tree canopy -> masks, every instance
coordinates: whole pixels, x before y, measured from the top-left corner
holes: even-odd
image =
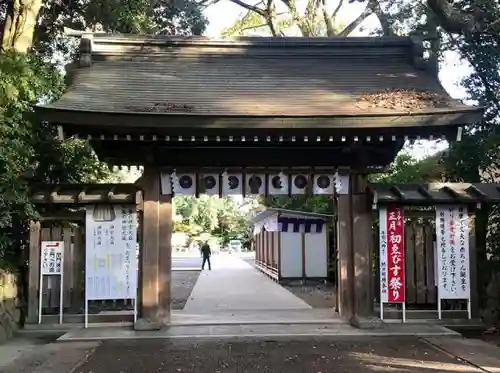
[[[36,183],[57,183],[102,182],[110,179],[112,175],[108,166],[99,161],[89,144],[85,141],[70,139],[59,141],[54,127],[37,120],[33,113],[33,106],[38,103],[49,102],[58,98],[65,88],[62,66],[70,61],[76,52],[74,41],[64,36],[64,29],[126,33],[128,32],[184,35],[201,34],[205,29],[207,22],[202,13],[203,8],[194,1],[173,2],[169,1],[121,0],[71,0],[0,0],[0,227],[0,265],[18,268],[24,265],[23,249],[25,244],[28,220],[38,218],[37,212],[28,199],[30,187]]]

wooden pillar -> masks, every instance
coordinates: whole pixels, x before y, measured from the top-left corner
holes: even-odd
[[[475,226],[475,219],[469,219],[469,259],[470,271],[471,305],[471,312],[472,318],[479,318],[480,316],[479,292],[478,279],[477,253],[476,249]]]
[[[160,185],[160,168],[146,165],[141,183],[144,191],[142,238],[140,271],[141,279],[141,299],[140,318],[135,326],[137,330],[157,330],[169,322],[170,316],[170,286],[171,264],[171,244],[172,220],[171,197],[161,196]]]
[[[338,295],[339,313],[354,325],[361,328],[377,328],[382,326],[380,320],[374,316],[373,310],[372,271],[372,254],[373,250],[372,217],[368,192],[366,176],[352,173],[349,178],[349,184],[348,193],[339,195],[337,203],[338,219],[337,231],[338,245]]]
[[[343,317],[349,320],[353,315],[353,269],[351,257],[352,257],[352,245],[351,241],[352,235],[352,220],[350,216],[350,196],[347,194],[343,195],[339,195],[337,201],[337,212],[338,216],[337,223],[337,238],[338,260],[338,304],[339,314]]]
[[[38,310],[39,306],[38,299],[39,295],[40,277],[41,243],[40,244],[41,224],[37,221],[31,221],[30,224],[29,260],[28,292],[28,305],[27,310],[28,314],[27,319],[27,323],[34,323],[38,322]]]
[[[160,312],[163,322],[166,323],[170,321],[171,301],[171,286],[172,248],[171,244],[173,229],[172,206],[172,195],[160,195],[159,228],[159,290]]]
[[[366,175],[355,175],[352,181],[353,187],[352,191],[353,247],[354,283],[354,323],[358,324],[361,319],[369,319],[374,316],[373,277],[373,263],[372,258],[374,244],[372,230],[373,221],[367,186],[367,180]]]

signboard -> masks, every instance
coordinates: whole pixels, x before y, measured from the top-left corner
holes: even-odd
[[[86,284],[85,288],[86,298],[86,306],[89,300],[103,300],[134,299],[134,305],[137,297],[138,270],[137,247],[137,217],[135,205],[97,205],[87,207],[86,212]]]
[[[64,248],[64,241],[41,241],[41,275],[62,275],[62,268]]]
[[[380,281],[381,317],[383,320],[383,303],[401,303],[403,306],[403,321],[405,321],[405,277],[404,234],[404,206],[389,205],[380,208],[379,213],[380,238],[379,242],[380,248]]]
[[[466,206],[443,206],[436,208],[436,230],[437,262],[438,292],[439,304],[441,299],[465,299],[470,300],[470,275],[469,252],[469,239],[468,212]]]
[[[385,303],[405,303],[405,297],[404,246],[404,214],[403,207],[390,205],[385,208],[381,208],[380,213],[380,262],[381,284],[381,300]]]
[[[63,320],[63,271],[64,249],[64,241],[41,241],[41,251],[39,291],[38,320],[39,325],[42,321],[42,313],[43,309],[42,305],[43,297],[43,284],[44,276],[60,276],[60,286],[59,323],[62,324]]]

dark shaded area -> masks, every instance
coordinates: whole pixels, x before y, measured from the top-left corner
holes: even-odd
[[[28,331],[22,331],[17,334],[9,343],[16,344],[21,344],[26,343],[38,345],[43,345],[56,342],[58,338],[62,336],[66,332],[60,331]]]
[[[171,308],[174,310],[182,310],[184,307],[197,281],[201,271],[172,271],[171,284]]]
[[[464,338],[471,339],[481,340],[488,343],[492,344],[500,348],[500,332],[497,328],[493,328],[486,330],[483,328],[462,328],[450,326],[449,328],[458,332],[461,333]]]
[[[227,372],[252,373],[258,372],[287,373],[312,373],[325,372],[352,373],[389,371],[402,372],[448,372],[452,371],[475,372],[473,368],[449,356],[414,338],[386,338],[370,339],[365,337],[363,340],[355,339],[340,342],[313,339],[281,342],[261,340],[231,342],[227,341],[163,340],[107,341],[77,370],[82,373],[113,373],[136,372],[148,373],[175,372],[216,372],[223,373]]]

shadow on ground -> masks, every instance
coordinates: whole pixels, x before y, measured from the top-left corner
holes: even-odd
[[[107,373],[140,372],[145,373],[180,372],[259,373],[263,372],[276,373],[321,373],[402,372],[422,373],[433,372],[481,372],[475,368],[436,350],[426,343],[415,338],[386,338],[370,339],[364,338],[363,340],[337,341],[314,340],[288,341],[219,341],[173,340],[107,341],[81,366],[76,370],[81,373]]]
[[[172,271],[171,284],[171,308],[174,310],[182,310],[184,307],[200,275],[200,271]]]

